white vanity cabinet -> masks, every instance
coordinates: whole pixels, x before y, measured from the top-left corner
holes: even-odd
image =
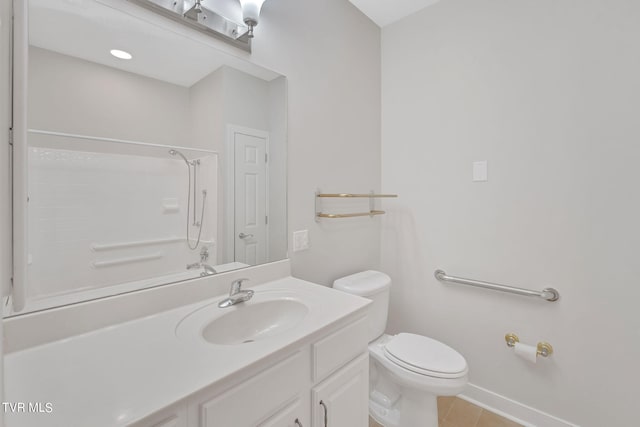
[[[368,426],[368,388],[369,358],[368,353],[360,356],[345,367],[312,389],[312,400],[315,404],[312,408],[312,427]]]
[[[339,427],[366,427],[368,423],[368,375],[367,324],[366,319],[360,318],[333,329],[324,336],[287,353],[276,361],[248,367],[244,375],[247,379],[227,388],[216,384],[195,393],[188,398],[132,426],[135,427]],[[328,421],[325,425],[325,407]],[[252,350],[247,346],[246,351]]]
[[[368,366],[369,358],[367,349],[368,323],[367,318],[362,318],[315,342],[312,346],[313,360],[313,375],[314,385],[312,389],[312,427],[368,426]]]
[[[250,426],[267,425],[286,426],[287,420],[278,421],[287,414],[291,413],[291,423],[297,418],[306,418],[306,411],[301,408],[296,415],[291,407],[292,403],[303,398],[305,390],[308,386],[307,381],[309,370],[309,362],[308,351],[302,350],[298,351],[227,391],[220,393],[214,388],[197,394],[188,401],[188,413],[189,425],[193,427]]]
[[[369,354],[363,354],[348,365],[312,389],[311,393],[314,404],[312,408],[312,427],[368,426],[369,384]]]

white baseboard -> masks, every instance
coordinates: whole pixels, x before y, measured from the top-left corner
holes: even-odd
[[[503,396],[478,386],[469,383],[463,394],[458,396],[460,398],[520,424],[526,427],[579,427],[579,426],[563,420],[546,413]]]

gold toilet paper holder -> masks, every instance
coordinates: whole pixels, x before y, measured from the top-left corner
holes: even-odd
[[[552,345],[546,342],[537,342],[537,356],[548,357],[553,353],[553,349]],[[515,344],[520,342],[519,337],[515,334],[509,333],[505,335],[505,339],[507,346],[512,348],[515,347]]]

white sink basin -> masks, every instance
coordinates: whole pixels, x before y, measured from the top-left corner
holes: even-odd
[[[205,340],[214,344],[230,345],[253,342],[273,336],[290,329],[297,325],[308,314],[308,308],[299,301],[287,299],[280,299],[276,300],[266,301],[242,307],[240,303],[236,310],[223,315],[212,321],[203,329],[202,335]]]
[[[197,334],[199,338],[216,345],[234,345],[245,344],[268,339],[295,328],[306,317],[309,312],[307,305],[293,297],[267,293],[262,295],[257,292],[251,300],[226,308],[218,308],[217,302],[200,308],[183,319],[176,328],[176,333],[179,337]]]

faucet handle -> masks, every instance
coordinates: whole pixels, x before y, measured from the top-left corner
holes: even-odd
[[[233,281],[231,287],[230,291],[230,295],[232,295],[241,291],[241,289],[243,282],[251,280],[247,278],[241,278]]]
[[[208,260],[209,256],[208,246],[204,246],[201,248],[200,255],[201,263],[203,263]]]

